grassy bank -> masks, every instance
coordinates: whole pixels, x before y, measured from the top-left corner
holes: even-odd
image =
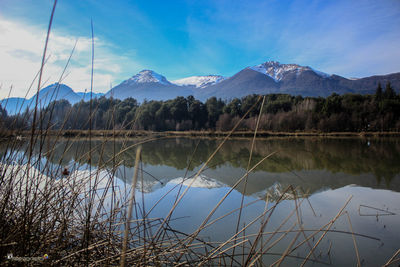
[[[49,131],[36,132],[37,135],[55,136],[72,137],[87,137],[90,135],[93,137],[136,137],[159,136],[195,137],[224,137],[230,134],[233,137],[245,137],[252,138],[254,135],[254,131],[236,131],[232,133],[228,131],[161,131],[159,132],[155,131],[133,130],[88,130],[47,130]],[[313,132],[285,132],[263,131],[257,131],[256,136],[259,137],[312,137],[314,136],[319,137],[400,137],[400,132],[320,132],[315,131]],[[16,131],[7,130],[1,132],[0,136],[9,138],[21,136],[22,137],[26,137],[31,135],[31,131]]]

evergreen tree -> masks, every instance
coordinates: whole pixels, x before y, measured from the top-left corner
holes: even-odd
[[[215,128],[215,126],[220,114],[222,114],[223,108],[225,104],[224,103],[221,99],[217,99],[216,97],[211,97],[205,103],[208,114],[208,121],[209,125],[207,125],[211,128]]]
[[[2,129],[7,126],[6,125],[7,117],[8,117],[6,109],[3,108],[1,104],[0,106],[0,129]]]
[[[382,99],[383,91],[382,86],[381,88],[381,84],[379,81],[378,86],[375,93],[375,98],[378,102],[379,101]]]
[[[387,99],[391,99],[395,97],[396,95],[396,94],[394,90],[391,86],[390,82],[388,82],[387,81],[386,86],[384,93],[384,97]]]

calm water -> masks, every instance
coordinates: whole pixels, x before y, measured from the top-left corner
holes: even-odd
[[[276,207],[265,229],[266,232],[276,230],[303,197],[309,195],[309,199],[302,202],[300,212],[302,226],[308,236],[334,218],[348,198],[353,196],[345,209],[346,213],[337,219],[330,230],[350,232],[348,214],[355,233],[363,235],[355,238],[362,266],[382,266],[400,247],[400,139],[367,139],[275,138],[256,140],[250,167],[254,165],[264,157],[274,152],[272,156],[264,161],[249,175],[247,185],[239,184],[226,199],[210,220],[217,218],[239,207],[244,194],[244,204],[252,203],[242,213],[240,225],[248,224],[261,213],[273,205],[287,186],[293,185],[301,198],[295,201],[292,190],[285,195],[286,199]],[[164,197],[151,212],[150,217],[164,217],[181,191],[179,184],[183,181],[183,190],[192,180],[193,176],[221,142],[221,139],[169,138],[143,143],[142,172],[137,188],[143,198],[143,204],[148,211],[159,199]],[[193,232],[203,221],[218,202],[246,172],[251,144],[249,139],[229,140],[215,156],[201,176],[197,178],[174,213],[172,227],[187,233]],[[63,140],[57,142],[51,157],[42,159],[53,164],[55,172],[59,164],[70,169],[87,168],[89,163],[95,168],[111,169],[116,164],[120,164],[115,173],[122,185],[131,181],[134,169],[135,149],[129,147],[141,140],[135,139],[105,143],[101,140],[92,141],[91,147],[95,149],[89,162],[87,152],[90,146],[86,140],[72,141]],[[355,266],[357,262],[352,235],[338,232],[329,232],[315,250],[316,262],[307,265]],[[234,212],[201,232],[199,236],[207,240],[224,240],[235,234],[238,212]],[[277,260],[295,238],[298,245],[305,237],[294,232],[285,236],[269,250],[262,260],[267,265]],[[285,259],[283,266],[299,265],[303,261],[295,257],[306,257],[310,248],[305,244],[290,254],[290,258]],[[246,234],[258,232],[263,221],[259,220],[246,229]],[[279,230],[287,230],[298,220],[294,214]],[[43,150],[48,152],[54,143],[50,139]],[[318,234],[310,243],[315,244],[322,234]],[[281,235],[272,236],[269,245]],[[112,157],[116,152],[126,149],[116,157]],[[267,241],[270,235],[265,235],[262,241]],[[3,143],[3,153],[7,149]]]

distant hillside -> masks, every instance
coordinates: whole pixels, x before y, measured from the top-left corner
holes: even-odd
[[[226,100],[234,98],[238,98],[252,94],[262,94],[281,93],[304,96],[325,97],[333,93],[342,94],[350,93],[365,94],[374,94],[379,82],[384,88],[386,83],[390,82],[395,91],[400,91],[400,73],[396,73],[355,79],[349,79],[333,74],[329,74],[319,71],[307,66],[302,66],[295,64],[283,64],[273,61],[269,61],[264,63],[241,70],[231,77],[224,77],[219,75],[193,76],[173,81],[169,81],[166,77],[151,70],[144,70],[124,81],[107,92],[104,96],[117,98],[122,100],[131,97],[141,102],[145,100],[164,100],[173,99],[179,96],[187,96],[192,95],[197,99],[204,101],[213,96]],[[46,107],[52,100],[67,99],[72,105],[82,100],[89,101],[91,92],[75,92],[67,85],[55,83],[42,89],[39,94],[39,107]],[[27,100],[14,97],[0,101],[10,115],[20,111],[24,111],[27,107],[33,106],[35,96]],[[101,97],[102,93],[93,93],[92,98]]]
[[[39,91],[39,99],[38,104],[39,108],[47,107],[49,103],[55,100],[59,100],[63,99],[68,100],[72,105],[82,100],[87,101],[90,99],[90,92],[88,93],[81,92],[75,93],[68,85],[55,83],[44,88]],[[21,98],[15,97],[1,100],[1,105],[6,109],[8,114],[13,115],[25,111],[27,107],[30,109],[34,107],[36,100],[37,93],[34,96],[28,99]],[[99,97],[104,94],[98,93],[93,93],[92,96],[94,98]]]

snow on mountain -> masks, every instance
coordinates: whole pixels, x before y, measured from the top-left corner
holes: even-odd
[[[133,76],[129,79],[123,82],[123,84],[128,85],[130,85],[136,83],[158,83],[166,85],[169,85],[170,83],[165,77],[151,70],[142,70],[137,74]]]
[[[177,178],[170,181],[169,182],[169,183],[174,184],[183,184],[184,186],[188,186],[193,182],[192,187],[195,188],[209,188],[207,189],[222,187],[226,186],[222,183],[218,181],[208,177],[204,175],[199,175],[193,183],[194,178],[189,178],[185,179],[182,177]]]
[[[285,192],[284,188],[279,182],[275,182],[274,184],[267,188],[254,194],[253,195],[261,199],[264,199],[269,198],[273,200],[284,199],[295,199],[295,195],[291,192]],[[299,194],[301,194],[300,191]]]
[[[206,76],[193,76],[176,80],[172,81],[172,83],[181,86],[193,86],[197,88],[202,88],[219,83],[225,79],[225,77],[218,75],[208,75]]]
[[[256,71],[257,71],[266,75],[272,78],[277,82],[279,82],[284,76],[285,75],[291,72],[295,72],[298,76],[301,72],[306,71],[312,71],[316,73],[318,75],[324,78],[326,78],[330,76],[331,75],[318,71],[317,71],[307,66],[302,66],[295,64],[282,64],[278,62],[274,61],[270,61],[263,63],[249,68]]]
[[[183,86],[179,86],[170,82],[163,76],[151,70],[142,70],[142,71],[128,79],[119,84],[108,91],[105,95],[105,97],[112,97],[123,100],[129,97],[133,97],[139,102],[141,103],[145,100],[165,100],[172,99],[178,96],[185,96],[193,95],[193,89],[188,87]]]

